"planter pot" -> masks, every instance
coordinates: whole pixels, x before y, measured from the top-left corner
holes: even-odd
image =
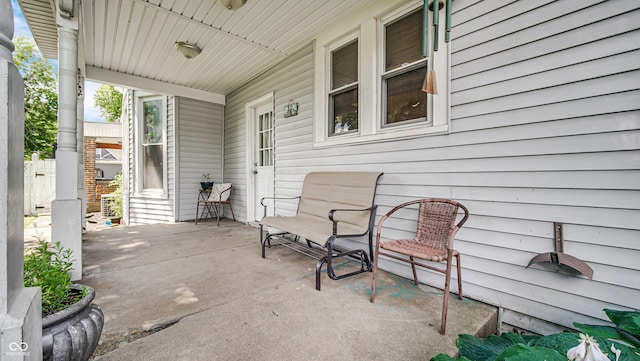
[[[212,187],[213,183],[214,182],[200,182],[202,189],[205,190],[211,187]]]
[[[121,222],[121,217],[111,217],[110,219],[113,224],[120,224]]]
[[[62,361],[62,360],[83,361],[88,360],[97,347],[104,323],[103,313],[99,306],[92,304],[96,292],[91,287],[85,286],[89,293],[78,302],[66,309],[42,318],[42,334],[43,360]],[[82,289],[82,285],[72,285],[74,289]]]

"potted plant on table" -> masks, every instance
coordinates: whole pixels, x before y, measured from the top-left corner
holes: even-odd
[[[212,187],[213,183],[214,182],[210,181],[210,174],[208,173],[203,173],[203,181],[200,182],[201,186],[202,189],[205,190],[211,187]]]
[[[114,217],[110,217],[111,223],[119,224],[121,220],[123,213],[123,186],[122,173],[115,175],[113,179],[109,184],[110,187],[115,187],[115,190],[110,194],[111,198],[109,202],[109,208]]]
[[[97,347],[104,323],[104,317],[100,307],[92,303],[95,296],[93,288],[72,283],[70,273],[72,269],[71,249],[64,249],[58,241],[51,248],[46,241],[41,240],[38,246],[26,253],[24,261],[24,287],[40,287],[42,294],[42,338],[43,360],[88,360]]]

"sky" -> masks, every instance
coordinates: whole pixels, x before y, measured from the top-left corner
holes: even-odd
[[[100,83],[85,81],[84,114],[84,118],[85,122],[105,122],[106,120],[100,116],[100,109],[94,105],[94,95],[96,90],[100,85]],[[14,17],[14,36],[23,35],[32,38],[33,37],[24,18],[17,0],[11,0]],[[56,72],[58,68],[57,64],[57,60],[49,60],[53,65]]]

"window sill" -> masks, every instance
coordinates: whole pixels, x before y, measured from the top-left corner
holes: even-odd
[[[373,143],[400,140],[420,137],[425,136],[448,134],[448,125],[444,124],[431,126],[416,126],[392,128],[387,128],[379,130],[377,134],[368,134],[364,135],[359,133],[347,134],[331,137],[323,141],[318,141],[314,142],[314,148],[321,148],[337,146],[352,145],[368,143]]]
[[[132,198],[156,199],[168,199],[168,194],[164,193],[162,189],[157,189],[159,190],[144,190],[140,192],[136,192],[133,196]]]

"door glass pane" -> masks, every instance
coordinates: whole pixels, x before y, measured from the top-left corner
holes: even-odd
[[[422,118],[426,118],[426,94],[421,91],[422,83],[426,73],[426,68],[419,68],[393,77],[386,80],[386,89],[387,93],[386,104],[386,114],[387,124],[391,124],[407,120]]]
[[[258,158],[257,156],[258,166],[273,166],[274,162],[273,157],[273,112],[267,112],[259,115],[258,124]]]

